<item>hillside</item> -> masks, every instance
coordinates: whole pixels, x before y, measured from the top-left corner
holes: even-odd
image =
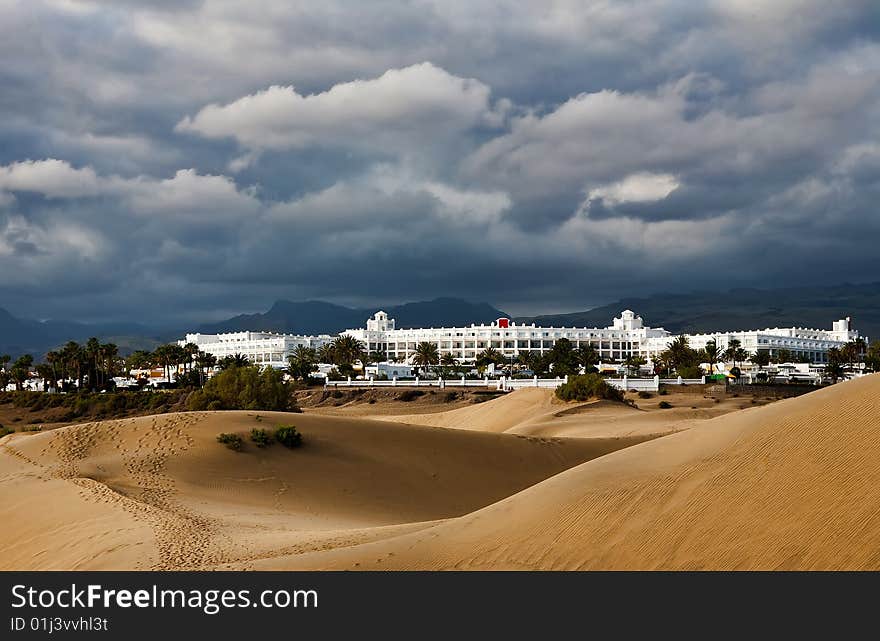
[[[880,283],[859,285],[846,284],[826,287],[812,287],[785,289],[737,289],[726,291],[698,292],[682,294],[664,293],[642,298],[625,298],[584,312],[524,317],[516,318],[517,322],[570,326],[605,327],[624,309],[631,309],[641,315],[647,325],[663,327],[672,332],[691,333],[772,327],[797,326],[830,329],[832,321],[848,316],[852,317],[854,326],[864,335],[880,339]]]
[[[571,469],[474,513],[384,541],[330,552],[267,560],[258,564],[257,568],[290,569],[533,569],[554,570],[597,569],[836,570],[880,570],[880,438],[880,375],[873,375],[766,406],[728,414],[674,434],[614,452]]]
[[[201,325],[198,331],[210,333],[247,330],[284,332],[304,334],[337,333],[346,329],[364,327],[367,319],[381,308],[396,320],[398,328],[463,325],[493,321],[507,314],[486,303],[475,303],[453,298],[438,298],[433,300],[386,306],[378,305],[368,308],[351,308],[321,301],[309,301],[295,302],[279,300],[265,313],[238,316],[221,322]]]

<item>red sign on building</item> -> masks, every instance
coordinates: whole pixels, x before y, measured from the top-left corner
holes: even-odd
[[[499,328],[508,328],[509,326],[510,320],[507,318],[501,318],[497,319],[497,324]]]

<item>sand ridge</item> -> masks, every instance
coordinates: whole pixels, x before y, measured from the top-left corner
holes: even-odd
[[[873,375],[778,403],[716,418],[692,429],[628,448],[584,463],[488,507],[415,534],[328,555],[308,555],[283,563],[276,558],[275,567],[426,569],[880,569],[880,395],[880,375]]]
[[[604,412],[641,417],[652,413],[600,404],[562,405],[537,394],[512,395],[496,426],[513,425],[504,432],[457,429],[337,416],[243,412],[182,413],[77,425],[37,434],[14,434],[0,440],[0,476],[6,493],[0,512],[10,542],[0,562],[4,569],[880,569],[880,375],[873,375],[772,404],[717,416],[662,437],[570,438],[512,434],[510,430],[570,429],[577,421],[588,434],[590,421]],[[215,442],[217,433],[295,423],[305,435],[307,446],[293,452],[277,446],[234,453]],[[493,401],[466,408],[475,422]]]
[[[0,567],[22,569],[205,569],[237,564],[244,567],[262,559],[358,544],[411,532],[483,507],[581,462],[639,441],[623,439],[585,441],[464,432],[345,418],[257,412],[200,412],[162,415],[76,425],[42,433],[10,435],[0,442],[0,476],[15,499],[0,506],[0,519],[13,525],[6,532],[18,542],[16,551],[3,557]],[[295,423],[306,437],[306,447],[291,451],[277,445],[262,451],[250,444],[243,453],[232,452],[215,441],[219,432],[232,431],[246,435],[252,428]]]

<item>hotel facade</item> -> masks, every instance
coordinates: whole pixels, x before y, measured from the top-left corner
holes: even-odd
[[[590,346],[598,353],[602,361],[619,361],[631,357],[641,357],[650,362],[654,356],[665,350],[677,335],[664,329],[645,326],[643,319],[630,310],[625,310],[605,328],[552,327],[518,324],[506,318],[500,318],[492,323],[459,327],[396,329],[394,320],[381,310],[368,320],[364,329],[350,329],[343,332],[363,342],[370,351],[385,351],[389,359],[405,363],[411,359],[419,342],[436,343],[440,355],[450,354],[462,363],[473,363],[480,351],[492,347],[508,358],[514,358],[525,352],[546,353],[561,339],[568,339],[574,347]],[[773,357],[782,349],[788,350],[794,359],[807,359],[819,363],[825,362],[828,349],[839,347],[859,336],[848,318],[833,322],[831,330],[809,329],[795,327],[685,335],[692,349],[700,349],[713,339],[721,349],[726,349],[734,338],[750,354],[760,350],[769,352]]]
[[[568,339],[574,347],[591,346],[603,362],[623,361],[629,357],[641,357],[650,363],[655,356],[666,349],[677,335],[662,328],[648,327],[632,310],[625,310],[605,328],[543,327],[532,324],[518,324],[505,317],[487,324],[453,327],[399,329],[385,311],[379,311],[366,321],[366,327],[342,332],[361,341],[370,352],[386,352],[389,362],[410,363],[419,342],[436,343],[440,356],[450,354],[461,364],[473,364],[479,353],[491,347],[510,359],[527,352],[547,353],[561,339]],[[685,335],[692,349],[702,349],[713,339],[721,349],[726,349],[735,338],[750,355],[760,350],[775,356],[782,350],[788,350],[794,360],[809,360],[816,363],[826,363],[828,349],[842,346],[860,335],[852,329],[850,318],[834,321],[830,330],[791,327]],[[179,344],[195,343],[199,349],[220,358],[241,353],[258,366],[287,367],[287,358],[299,345],[317,349],[333,340],[334,336],[327,334],[314,336],[253,332],[234,332],[218,334],[188,334]]]
[[[262,366],[269,366],[280,369],[288,366],[287,357],[299,346],[317,349],[333,340],[335,336],[327,335],[318,335],[314,336],[270,333],[272,332],[233,332],[216,334],[187,334],[184,340],[177,342],[181,347],[189,343],[195,344],[203,352],[214,355],[219,360],[225,357],[240,354],[246,356],[252,363]]]

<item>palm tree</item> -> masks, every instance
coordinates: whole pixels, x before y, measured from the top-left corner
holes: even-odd
[[[190,369],[195,361],[196,358],[199,353],[199,347],[195,343],[189,342],[184,345],[184,349],[188,357],[186,368]]]
[[[440,360],[439,351],[436,343],[424,341],[417,344],[415,350],[412,360],[413,364],[423,367],[426,375],[430,366],[439,364]]]
[[[317,369],[318,359],[318,355],[316,350],[299,344],[288,357],[288,373],[292,378],[305,380],[311,373]]]
[[[196,358],[196,365],[199,369],[200,375],[200,384],[204,385],[205,380],[208,370],[217,365],[217,358],[212,354],[203,352],[199,352]]]
[[[737,366],[737,357],[742,353],[741,342],[737,339],[730,339],[727,348],[723,353],[723,358],[728,361],[732,361],[733,365]]]
[[[757,350],[749,359],[753,364],[758,366],[760,372],[765,366],[770,364],[770,353],[766,350]]]
[[[837,383],[838,379],[844,375],[844,369],[843,364],[845,358],[841,350],[835,347],[836,348],[830,348],[827,353],[827,362],[824,369],[825,374],[830,377],[833,383]]]
[[[60,362],[61,358],[60,354],[55,351],[51,350],[47,352],[45,358],[46,364],[51,368],[52,372],[52,379],[54,384],[56,385],[59,378],[58,370],[57,366]]]
[[[341,371],[345,370],[349,372],[353,372],[353,364],[357,361],[362,361],[366,356],[366,349],[364,343],[350,335],[344,334],[334,339],[331,344],[330,355],[332,358],[330,362],[338,366]]]
[[[490,365],[499,365],[505,362],[503,355],[499,351],[492,347],[488,347],[476,355],[475,363],[481,371]]]
[[[335,361],[334,347],[332,342],[330,343],[326,343],[320,346],[317,351],[318,358],[320,363],[333,364]]]
[[[118,348],[116,344],[112,343],[102,344],[100,348],[100,354],[102,362],[101,368],[104,372],[104,382],[113,377],[115,366],[115,362],[118,356]]]
[[[76,341],[70,341],[61,349],[61,355],[65,376],[74,378],[77,382],[77,391],[81,391],[83,387],[83,372],[86,356],[82,347]]]
[[[15,384],[18,391],[21,391],[25,382],[30,378],[30,369],[33,364],[33,356],[26,354],[19,357],[12,365],[9,371],[12,380]]]
[[[7,366],[10,362],[12,360],[10,354],[0,355],[0,369],[7,371]]]
[[[240,367],[246,367],[252,364],[246,355],[238,353],[235,354],[226,356],[219,360],[217,364],[222,370]]]
[[[703,350],[703,354],[709,366],[709,375],[712,376],[714,369],[714,365],[719,362],[723,351],[719,348],[714,340],[709,340]]]
[[[624,360],[624,365],[630,375],[637,376],[639,372],[641,367],[646,364],[646,360],[639,356],[631,356]]]
[[[446,353],[441,356],[440,360],[440,364],[443,369],[444,376],[449,376],[449,374],[457,370],[458,366],[458,362],[456,358],[450,353]]]
[[[595,368],[600,359],[598,352],[590,345],[582,345],[577,349],[576,358],[577,362],[584,368],[585,372],[591,368]]]
[[[676,370],[679,371],[684,368],[694,367],[699,363],[700,357],[698,352],[690,347],[687,336],[681,335],[674,338],[669,344],[667,349],[669,361]]]
[[[88,368],[89,388],[93,390],[97,389],[99,383],[98,378],[98,365],[100,354],[100,343],[96,337],[90,337],[87,342],[84,349],[88,360]]]
[[[775,362],[779,363],[783,363],[791,361],[792,357],[792,351],[786,348],[781,349],[777,350]]]

